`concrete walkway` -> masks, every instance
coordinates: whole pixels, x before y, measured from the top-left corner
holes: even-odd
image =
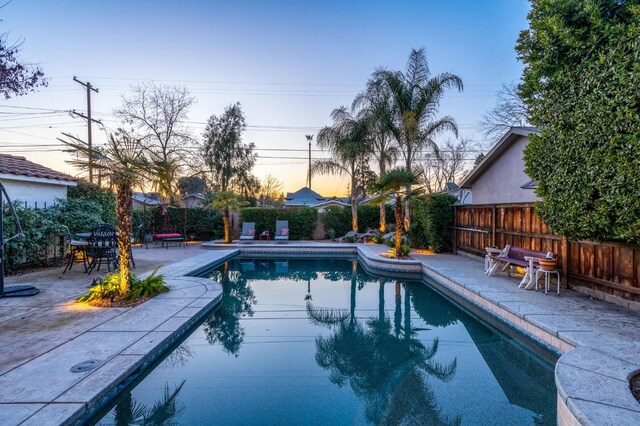
[[[160,269],[172,290],[133,308],[95,308],[72,302],[75,298],[84,293],[92,277],[80,272],[82,268],[63,275],[58,271],[47,270],[8,279],[9,284],[20,282],[35,284],[42,292],[33,298],[0,299],[0,425],[30,425],[65,424],[84,414],[90,406],[113,390],[119,383],[138,369],[152,362],[163,347],[168,347],[182,332],[219,302],[222,294],[221,286],[206,279],[184,277],[185,273],[229,255],[229,251],[204,251],[197,246],[187,248],[153,249],[135,249],[134,256],[138,265],[137,273],[151,269],[161,263],[173,263]],[[97,367],[85,372],[71,372],[70,368],[78,363],[96,359]]]

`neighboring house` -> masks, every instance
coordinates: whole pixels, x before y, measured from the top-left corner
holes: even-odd
[[[316,208],[319,212],[323,212],[328,206],[349,206],[349,198],[329,197],[325,197],[306,187],[304,187],[299,190],[291,193],[292,192],[287,193],[285,200],[284,207],[295,207],[306,206]]]
[[[447,182],[441,193],[446,193],[451,195],[457,198],[457,203],[455,203],[459,205],[466,204],[472,204],[472,197],[471,190],[467,188],[461,188],[453,182]]]
[[[206,201],[206,197],[200,193],[194,193],[192,194],[187,194],[181,197],[185,207],[198,208],[204,206]]]
[[[165,201],[160,199],[159,195],[155,193],[150,193],[134,192],[132,195],[132,202],[133,208],[146,206],[147,207],[155,207],[159,206],[166,205]]]
[[[483,159],[460,183],[460,187],[472,191],[472,204],[492,204],[533,202],[539,200],[534,191],[536,184],[524,171],[525,167],[523,156],[524,147],[529,143],[529,135],[538,132],[538,128],[524,127],[512,127],[496,144],[486,155]]]
[[[67,199],[67,187],[77,185],[76,179],[65,174],[29,161],[24,157],[0,154],[0,180],[12,201],[20,201],[28,207],[36,207],[40,208],[53,205],[57,199]]]

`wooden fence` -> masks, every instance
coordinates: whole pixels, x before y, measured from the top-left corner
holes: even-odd
[[[457,206],[455,212],[454,235],[454,251],[484,256],[486,247],[494,246],[500,248],[508,244],[519,247],[556,253],[565,285],[584,288],[590,294],[595,291],[633,301],[640,301],[640,246],[610,242],[598,243],[586,240],[570,241],[563,237],[555,234],[535,213],[533,204],[521,204],[473,205]]]

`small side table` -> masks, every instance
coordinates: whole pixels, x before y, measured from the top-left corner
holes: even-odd
[[[271,234],[267,231],[263,231],[259,236],[259,240],[271,241],[269,240],[271,240],[270,235]]]
[[[538,286],[539,274],[544,274],[545,282],[545,294],[547,294],[549,289],[550,284],[551,276],[555,274],[557,278],[557,293],[559,296],[560,292],[561,280],[559,271],[555,269],[550,271],[539,269],[536,271],[535,282],[535,289],[537,292]]]

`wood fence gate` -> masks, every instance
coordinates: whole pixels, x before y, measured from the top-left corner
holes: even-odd
[[[584,288],[636,302],[640,302],[640,246],[613,242],[569,241],[564,237],[556,235],[535,213],[533,204],[529,203],[520,204],[464,205],[455,207],[454,238],[454,252],[463,252],[484,257],[486,247],[496,247],[501,248],[508,244],[529,249],[555,252],[558,256],[558,262],[565,285]]]

